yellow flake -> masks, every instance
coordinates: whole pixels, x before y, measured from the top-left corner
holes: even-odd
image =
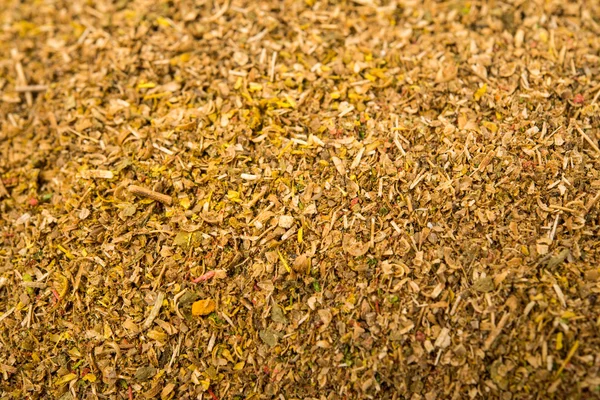
[[[249,85],[249,91],[254,92],[262,90],[263,88],[262,84],[257,83],[253,82],[250,82]]]
[[[241,88],[243,83],[243,81],[242,77],[238,77],[234,85],[234,89],[237,90]]]
[[[565,311],[561,316],[561,318],[567,320],[576,317],[576,314],[571,311]]]
[[[40,31],[38,27],[34,24],[28,21],[19,21],[14,24],[15,29],[18,31],[20,37],[24,37],[28,35],[34,35],[39,33]]]
[[[238,203],[240,203],[243,201],[240,199],[240,195],[239,192],[231,190],[229,190],[227,194],[227,197],[230,201]]]
[[[291,271],[291,270],[287,262],[283,256],[280,252],[281,251],[277,250],[278,255],[280,260],[287,271],[289,274]]]
[[[139,88],[137,89],[148,88],[152,88],[156,87],[156,83],[152,82],[146,82],[142,83],[139,83],[137,87]]]
[[[189,209],[191,205],[191,203],[189,197],[186,196],[186,197],[181,198],[179,202],[182,207],[186,209]]]
[[[156,20],[156,23],[160,26],[164,27],[168,27],[171,26],[171,21],[168,19],[162,17],[158,17]]]
[[[168,335],[166,333],[155,330],[151,330],[147,333],[147,337],[151,339],[155,340],[161,343],[165,343],[168,339]]]
[[[555,377],[556,376],[558,377],[562,372],[576,352],[580,344],[579,340],[576,340],[560,367],[556,373]]]
[[[493,133],[495,133],[498,131],[498,127],[495,123],[487,121],[484,121],[483,124],[487,129]]]
[[[137,15],[136,11],[130,9],[126,9],[123,14],[125,18],[130,20],[136,18]]]
[[[67,258],[71,259],[71,260],[75,258],[73,254],[68,250],[64,247],[58,243],[57,248],[67,256]]]
[[[278,158],[280,158],[284,155],[286,151],[290,149],[293,144],[294,143],[290,140],[284,148],[283,148],[278,156]]]
[[[204,391],[208,390],[210,386],[211,382],[210,379],[200,380],[200,384]]]
[[[55,386],[60,386],[69,382],[73,380],[77,379],[77,375],[74,373],[70,373],[65,375],[60,378],[55,382]]]
[[[376,77],[381,79],[385,79],[386,77],[385,73],[385,69],[379,68],[373,68],[368,72],[372,75]]]
[[[223,349],[221,353],[221,357],[222,356],[230,362],[233,363],[235,362],[229,350],[227,349]]]
[[[104,331],[103,335],[106,340],[110,339],[113,335],[113,333],[109,325],[105,322],[103,328]]]
[[[71,27],[73,28],[74,34],[76,37],[80,37],[86,29],[87,28],[83,25],[76,22],[71,22]]]
[[[215,311],[216,307],[216,303],[211,299],[201,300],[197,301],[192,304],[192,314],[196,316],[202,316],[207,315]]]
[[[234,367],[232,368],[237,371],[238,371],[243,369],[245,365],[245,362],[243,361],[236,363]]]
[[[296,108],[297,104],[296,103],[290,96],[286,94],[285,96],[285,100],[286,98],[288,104],[293,108]]]
[[[486,83],[478,89],[474,94],[474,96],[473,96],[475,101],[479,101],[483,95],[485,95],[487,91],[487,83]]]
[[[55,273],[57,284],[56,282],[55,288],[57,291],[60,298],[62,298],[66,296],[69,286],[69,281],[64,275],[57,273]]]
[[[171,95],[171,92],[163,92],[161,93],[157,93],[149,95],[146,95],[142,98],[145,100],[153,99],[157,99],[163,97]]]

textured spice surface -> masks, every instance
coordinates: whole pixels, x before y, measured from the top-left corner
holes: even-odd
[[[600,101],[600,5],[594,1],[253,1],[3,1],[0,10],[0,398],[202,399],[464,399],[595,398],[600,396]]]

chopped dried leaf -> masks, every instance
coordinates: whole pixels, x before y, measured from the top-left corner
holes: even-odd
[[[111,1],[3,1],[0,12],[0,398],[189,399],[284,398],[296,399],[597,398],[600,382],[598,326],[600,310],[600,1],[505,1],[245,0],[145,2]]]
[[[271,318],[274,322],[283,323],[287,323],[287,319],[285,318],[284,313],[282,308],[276,304],[274,304],[271,310]]]
[[[140,367],[136,370],[135,374],[135,378],[137,381],[144,382],[150,379],[156,375],[157,371],[157,369],[153,367]]]
[[[494,290],[494,283],[493,278],[488,276],[488,277],[481,278],[476,281],[473,286],[473,287],[477,292],[486,293],[490,292]]]
[[[278,339],[274,331],[267,329],[259,332],[260,337],[264,343],[271,347],[273,347],[277,345]]]

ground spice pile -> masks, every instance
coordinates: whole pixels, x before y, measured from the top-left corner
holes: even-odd
[[[0,399],[35,399],[472,399],[597,398],[600,392],[600,3],[593,1],[537,0],[477,1],[358,0],[214,1],[4,1],[0,11]]]

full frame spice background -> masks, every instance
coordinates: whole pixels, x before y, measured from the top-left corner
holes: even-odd
[[[317,399],[600,399],[600,2],[589,0],[449,0],[119,1],[0,0],[0,399]]]

